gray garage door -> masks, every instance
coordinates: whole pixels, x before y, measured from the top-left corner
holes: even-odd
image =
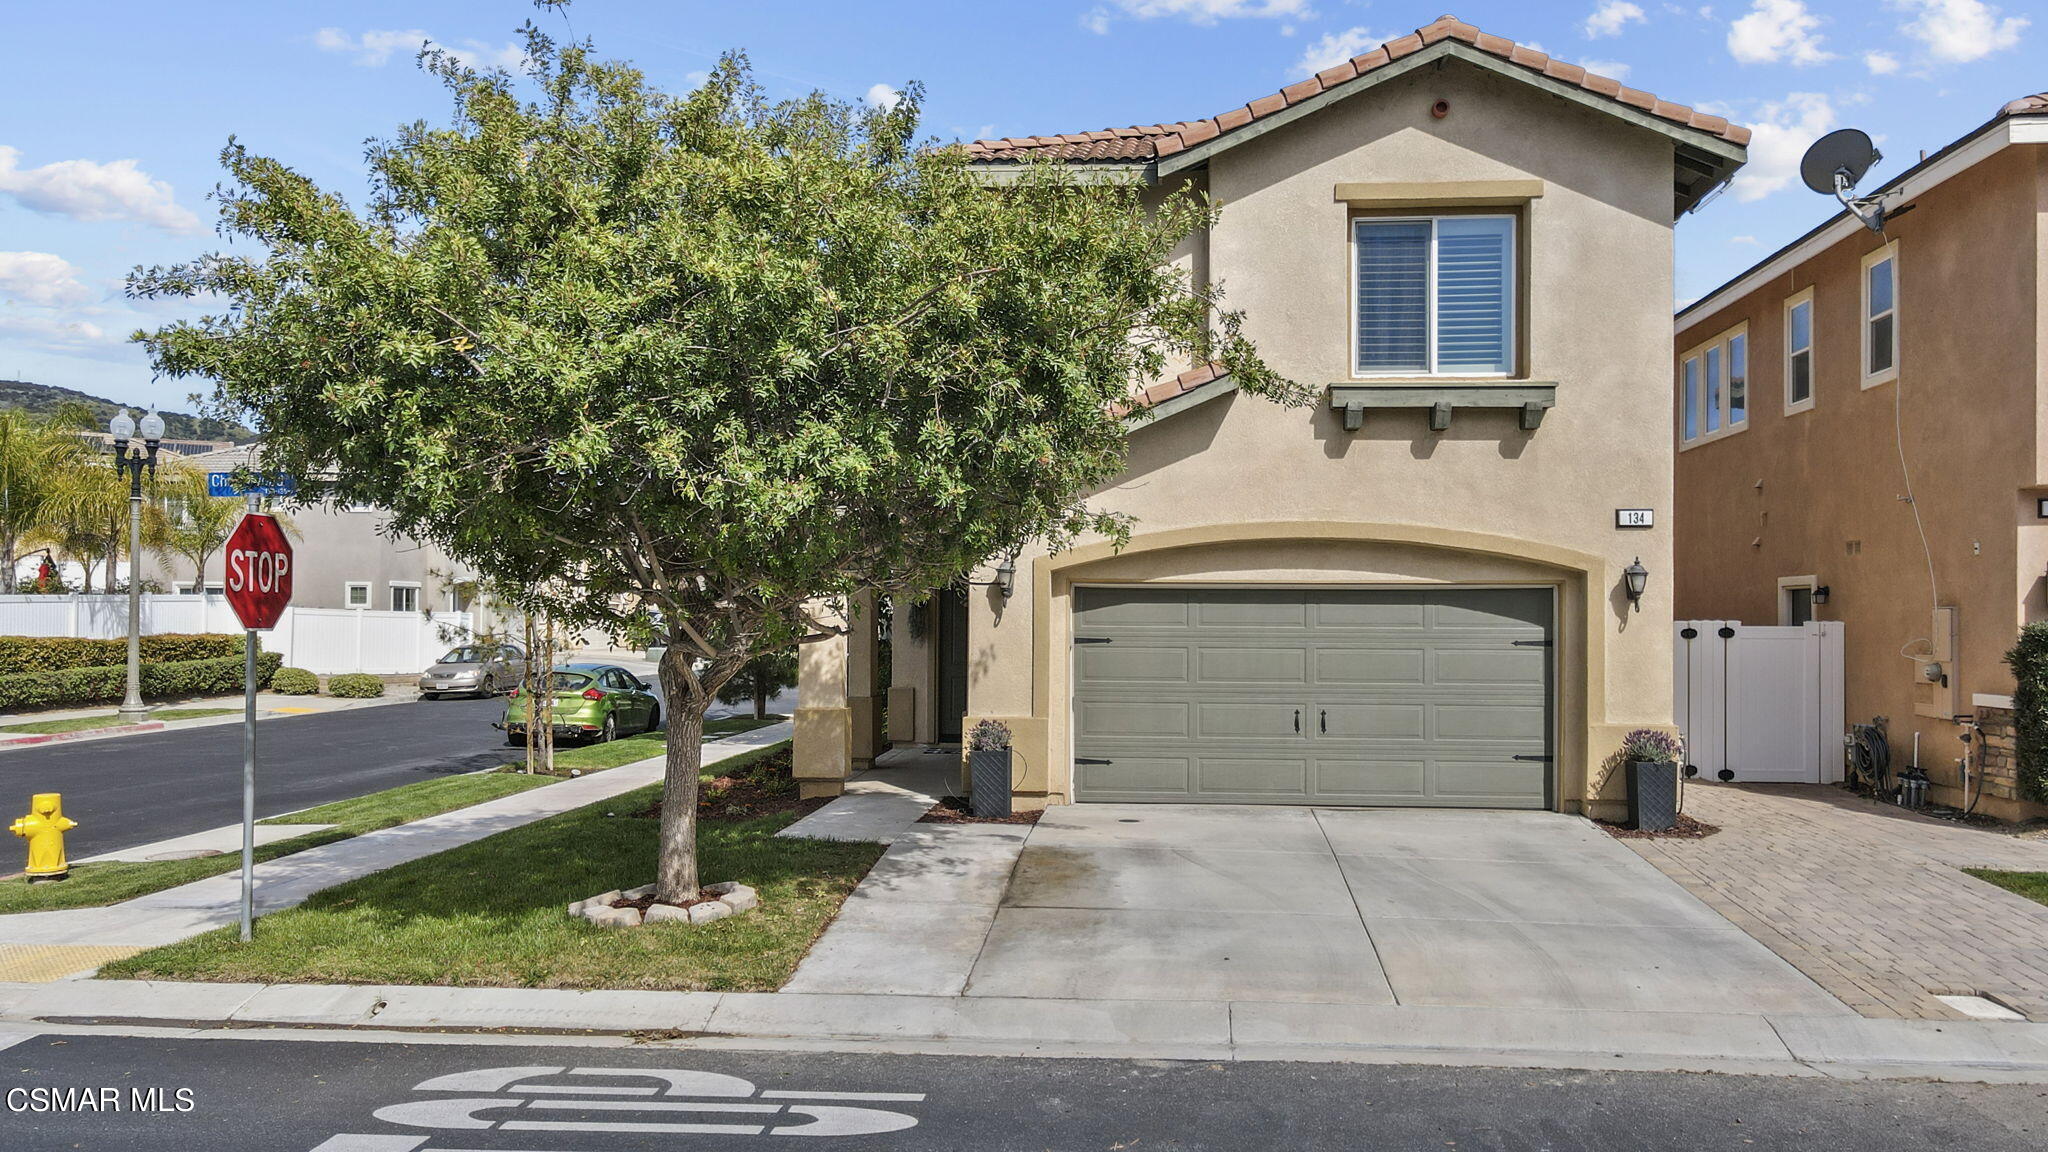
[[[1541,808],[1548,806],[1551,787],[1551,592],[1541,589],[1302,590],[1298,589],[1176,589],[1156,587],[1079,589],[1074,633],[1076,794],[1077,800]]]

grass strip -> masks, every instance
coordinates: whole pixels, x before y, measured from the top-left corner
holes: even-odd
[[[109,714],[0,725],[0,733],[45,734],[92,730],[118,726],[124,723],[117,714]],[[234,714],[242,710],[232,708],[183,708],[152,711],[149,720],[171,722]]]
[[[604,890],[646,884],[655,874],[659,818],[644,813],[660,794],[653,785],[328,889],[297,907],[263,917],[252,944],[241,945],[231,927],[108,965],[101,976],[212,981],[321,982],[694,990],[771,990],[780,986],[879,854],[881,845],[773,838],[797,814],[790,812],[739,820],[705,819],[700,825],[698,858],[706,881],[736,879],[760,890],[764,905],[753,912],[707,925],[654,925],[631,930],[598,928],[566,915],[565,905]],[[781,750],[779,745],[717,766],[722,773],[740,773],[746,760]]]
[[[2009,871],[1981,868],[1965,868],[1968,874],[2042,904],[2048,905],[2048,872]]]

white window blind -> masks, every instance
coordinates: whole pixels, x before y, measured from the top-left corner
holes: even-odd
[[[1505,217],[1460,216],[1417,220],[1360,220],[1356,222],[1357,300],[1357,370],[1362,373],[1410,373],[1468,375],[1509,374],[1513,367],[1513,219]]]

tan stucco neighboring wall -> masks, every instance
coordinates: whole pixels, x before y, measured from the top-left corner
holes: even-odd
[[[1520,431],[1512,411],[1461,412],[1446,433],[1430,433],[1424,411],[1373,411],[1359,433],[1346,433],[1325,402],[1294,410],[1237,393],[1133,432],[1127,473],[1092,503],[1134,517],[1136,538],[1121,557],[1096,544],[1057,558],[1029,549],[1019,561],[1018,594],[1007,602],[980,587],[970,596],[970,718],[1001,717],[1018,733],[1027,791],[1068,799],[1066,598],[1075,581],[1147,579],[1218,582],[1406,583],[1420,581],[1555,585],[1560,595],[1560,805],[1577,809],[1588,769],[1610,753],[1627,727],[1670,724],[1670,408],[1664,383],[1670,367],[1670,141],[1458,64],[1399,80],[1240,146],[1214,159],[1208,181],[1224,212],[1208,243],[1208,263],[1267,360],[1286,376],[1318,388],[1350,378],[1349,205],[1332,197],[1336,185],[1366,181],[1542,180],[1545,194],[1522,209],[1522,376],[1558,382],[1557,405],[1536,432]],[[1618,573],[1638,556],[1653,574],[1642,612],[1628,613]],[[1655,508],[1657,529],[1616,530],[1614,508]],[[1451,102],[1447,118],[1429,115],[1436,99]]]
[[[1956,802],[1958,726],[1938,716],[1969,711],[1972,693],[2007,694],[2013,683],[2001,659],[2022,622],[2048,614],[2042,573],[2048,568],[2048,522],[2036,518],[2035,495],[2048,494],[2041,455],[2041,215],[2048,210],[2040,168],[2048,149],[2013,146],[1916,198],[1913,211],[1893,217],[1886,232],[1897,250],[1900,370],[1896,382],[1862,387],[1862,260],[1888,239],[1862,230],[1794,268],[1787,276],[1704,317],[1687,316],[1675,344],[1681,353],[1747,320],[1752,364],[1748,429],[1680,452],[1677,465],[1678,616],[1777,624],[1779,578],[1811,575],[1831,591],[1817,618],[1845,621],[1847,715],[1854,722],[1887,715],[1893,748],[1903,763],[1917,730],[1937,801]],[[1948,694],[1927,687],[1900,648],[1930,635],[1929,561],[1905,493],[1895,429],[1900,429],[1941,603],[1959,607],[1960,649]],[[1814,288],[1815,406],[1785,415],[1783,306],[1787,297]]]

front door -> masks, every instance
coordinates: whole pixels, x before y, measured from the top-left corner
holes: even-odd
[[[939,742],[957,742],[962,739],[963,718],[967,709],[967,606],[965,589],[947,588],[939,593],[936,599],[937,686],[935,695],[937,711],[936,730]]]

